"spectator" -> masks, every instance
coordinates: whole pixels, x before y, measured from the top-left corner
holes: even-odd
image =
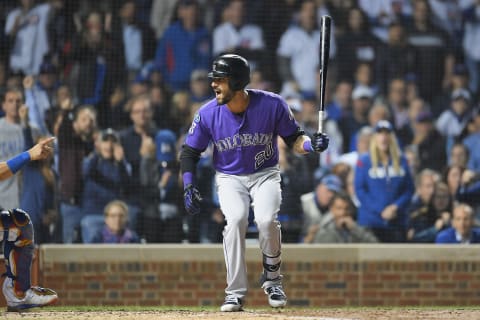
[[[137,8],[137,1],[133,0],[122,0],[116,7],[118,10],[113,19],[112,32],[112,40],[116,43],[115,47],[119,49],[117,53],[121,58],[121,63],[118,67],[128,72],[128,76],[127,81],[131,81],[141,69],[145,62],[152,60],[154,56],[154,46],[151,44],[154,43],[155,37],[153,32],[150,27],[142,24],[136,20],[135,16]]]
[[[387,29],[390,24],[397,22],[404,23],[411,16],[412,10],[410,1],[406,0],[358,0],[358,5],[368,16],[370,21],[372,32],[377,38],[384,42],[386,41],[387,35]]]
[[[2,106],[5,116],[0,119],[0,138],[2,148],[0,150],[0,161],[5,161],[33,146],[33,142],[38,136],[30,126],[28,119],[28,108],[24,105],[23,92],[19,89],[14,88],[7,90],[3,98]],[[0,182],[0,207],[5,208],[19,208],[20,192],[19,175],[15,175],[10,178]]]
[[[447,34],[433,25],[432,21],[433,17],[427,0],[418,0],[413,2],[413,18],[407,29],[408,33],[408,42],[414,48],[416,55],[414,69],[416,74],[420,97],[431,103],[436,94],[448,85],[452,73],[455,60]]]
[[[447,162],[446,149],[446,144],[445,140],[435,128],[432,123],[433,119],[433,115],[428,111],[423,111],[418,114],[415,122],[413,125],[413,137],[410,146],[415,149],[419,160],[418,170],[422,170],[425,168],[429,168],[439,172],[443,170]]]
[[[457,57],[462,55],[461,50],[461,43],[463,35],[463,25],[461,8],[460,3],[463,1],[451,0],[428,0],[432,13],[432,23],[437,27],[441,29],[448,34],[449,40],[452,44],[454,50]]]
[[[478,91],[480,87],[480,79],[479,75],[480,71],[480,52],[479,48],[480,26],[480,3],[477,1],[461,1],[460,4],[462,10],[464,21],[463,49],[466,65],[469,71],[470,78],[469,85],[469,89],[478,96]]]
[[[376,243],[378,241],[372,233],[364,228],[358,225],[355,220],[355,206],[347,194],[341,193],[337,193],[332,199],[329,212],[327,215],[332,217],[326,218],[329,222],[319,229],[315,235],[312,243]]]
[[[465,128],[468,123],[470,115],[471,95],[466,89],[458,89],[452,92],[450,108],[441,113],[436,122],[436,128],[443,136],[447,138],[447,143],[451,144],[455,138],[459,136]]]
[[[453,210],[452,227],[449,228],[439,233],[436,238],[436,244],[467,244],[480,243],[480,228],[474,228],[474,212],[471,206],[461,203],[457,204]]]
[[[365,63],[368,65],[374,62],[377,57],[378,40],[374,38],[370,32],[368,18],[360,8],[354,7],[349,10],[346,32],[342,34],[338,37],[338,53],[336,56],[336,61],[338,65],[338,78],[342,80],[354,81],[354,76],[353,71],[358,68],[358,65]],[[375,70],[370,70],[373,75]]]
[[[428,208],[420,208],[420,211],[412,212],[411,219],[409,224],[411,228],[407,234],[407,239],[412,242],[421,243],[434,243],[438,233],[450,226],[451,222],[453,203],[453,199],[448,191],[448,186],[442,182],[437,182],[434,188],[434,192]]]
[[[118,83],[113,89],[108,99],[103,106],[99,108],[98,113],[98,117],[99,127],[104,128],[112,128],[115,130],[120,130],[125,128],[131,124],[130,121],[128,112],[126,110],[127,98],[128,94],[124,91],[124,86]]]
[[[416,191],[407,210],[408,219],[407,234],[407,240],[412,241],[416,233],[429,227],[435,222],[436,216],[435,212],[432,209],[432,201],[436,183],[440,180],[440,175],[436,172],[430,169],[423,169],[416,178]]]
[[[127,196],[127,201],[130,206],[130,212],[142,210],[147,205],[145,197],[146,191],[141,183],[140,176],[140,170],[142,159],[154,155],[156,150],[154,140],[157,130],[153,118],[153,112],[150,99],[146,95],[141,95],[130,100],[128,104],[132,125],[124,129],[119,133],[121,144],[124,150],[126,160],[132,167],[131,176],[130,180],[125,191]],[[141,218],[139,215],[139,226],[142,225]],[[142,235],[143,230],[136,230]]]
[[[190,75],[194,69],[208,69],[210,66],[211,51],[210,44],[210,36],[206,28],[200,25],[198,20],[198,4],[196,0],[179,0],[177,12],[179,20],[171,24],[165,31],[161,39],[158,41],[155,56],[155,62],[160,68],[165,82],[172,91],[185,90],[189,88]]]
[[[472,170],[480,172],[480,107],[477,107],[473,113],[471,120],[469,125],[470,129],[466,137],[464,138],[463,143],[467,148],[469,152],[468,168]]]
[[[171,101],[171,109],[170,113],[171,117],[171,122],[168,127],[170,129],[175,132],[175,134],[179,136],[186,132],[190,126],[192,117],[196,110],[192,110],[192,106],[191,99],[189,92],[181,90],[173,94]]]
[[[352,112],[340,119],[339,124],[343,139],[344,152],[348,152],[353,150],[355,146],[355,140],[354,138],[360,128],[368,124],[368,113],[372,104],[373,98],[373,91],[367,87],[359,86],[353,90],[352,97],[353,102],[352,105]]]
[[[475,209],[480,209],[480,172],[476,172],[471,170],[466,170],[462,173],[460,185],[457,190],[456,199],[461,202],[467,203]]]
[[[407,97],[406,84],[405,80],[401,78],[395,78],[390,81],[388,88],[387,97],[387,103],[392,115],[392,121],[397,135],[403,131],[408,130],[408,124],[409,120],[408,113]],[[401,143],[405,143],[405,141],[401,140]],[[400,138],[404,138],[401,135]]]
[[[246,58],[251,64],[251,69],[253,70],[261,68],[264,61],[265,50],[265,46],[262,29],[257,25],[250,23],[246,23],[244,19],[246,14],[245,9],[245,4],[244,0],[228,0],[222,14],[223,22],[213,29],[213,54],[216,56],[229,53],[233,53],[238,54]]]
[[[450,78],[450,82],[447,87],[440,92],[436,94],[435,98],[432,104],[434,107],[433,109],[435,117],[438,117],[441,113],[450,108],[450,105],[452,93],[458,89],[468,89],[469,76],[467,68],[462,64],[457,64],[454,68],[452,76]]]
[[[20,207],[28,212],[34,228],[35,240],[36,244],[61,242],[61,236],[60,229],[57,223],[59,221],[58,216],[57,189],[57,178],[52,168],[52,164],[53,156],[45,159],[31,162],[23,168],[22,181],[22,189],[20,197]]]
[[[91,243],[107,243],[111,244],[116,243],[139,243],[140,241],[139,237],[132,229],[128,228],[129,213],[127,204],[125,202],[118,200],[113,200],[106,205],[104,211],[104,224],[103,228],[97,231],[92,238]]]
[[[414,50],[407,40],[406,30],[402,24],[395,22],[388,27],[388,38],[387,42],[381,45],[378,50],[381,53],[376,60],[376,81],[382,94],[386,94],[388,89],[386,85],[396,78],[403,78],[409,73],[414,71],[415,55]]]
[[[74,109],[72,104],[68,99],[61,105],[62,109],[59,116],[58,141],[59,183],[60,211],[62,217],[63,227],[63,243],[71,243],[79,240],[80,234],[77,233],[83,213],[81,209],[81,200],[84,184],[82,173],[82,164],[84,159],[93,149],[93,134],[96,129],[96,113],[93,107],[89,105],[83,105]]]
[[[124,78],[120,68],[118,68],[121,64],[118,62],[114,62],[117,57],[118,48],[114,48],[109,38],[109,34],[105,33],[105,28],[102,15],[98,12],[93,11],[88,14],[84,27],[72,42],[72,58],[76,64],[78,73],[75,77],[75,90],[80,104],[98,105],[109,95],[111,90],[109,86],[118,81],[122,82]],[[115,68],[119,72],[115,75]]]
[[[277,63],[279,75],[283,83],[282,87],[282,91],[289,87],[292,90],[303,94],[314,95],[317,85],[317,75],[319,64],[320,33],[316,25],[316,3],[312,0],[303,0],[299,12],[299,19],[298,24],[293,24],[282,34],[277,51]]]
[[[455,199],[457,197],[457,193],[460,187],[461,183],[462,176],[465,169],[464,167],[460,167],[456,165],[452,165],[454,166],[447,166],[444,171],[443,180],[447,185],[449,190],[450,195]]]
[[[33,76],[27,76],[23,82],[26,98],[26,105],[28,106],[31,124],[39,129],[41,134],[44,135],[51,134],[48,130],[45,117],[54,103],[56,90],[58,86],[57,77],[57,70],[55,66],[49,62],[44,62],[40,67],[38,81],[35,83]]]
[[[450,150],[449,159],[448,163],[450,164],[448,165],[455,165],[460,167],[467,168],[467,165],[469,161],[469,151],[467,147],[462,143],[461,142],[458,142],[454,143]]]
[[[146,201],[143,210],[143,235],[148,243],[176,243],[181,242],[184,238],[182,227],[182,218],[178,205],[180,192],[178,180],[179,170],[177,163],[176,136],[172,131],[165,129],[157,130],[155,137],[155,153],[142,157],[140,165],[140,181],[145,191],[144,197]]]
[[[129,170],[131,166],[125,161],[124,152],[117,134],[113,129],[109,128],[98,133],[95,143],[95,151],[84,159],[82,173],[84,184],[82,195],[82,240],[88,242],[83,236],[85,230],[91,232],[95,229],[95,224],[101,216],[104,208],[110,201],[123,198],[125,189],[130,180]],[[131,226],[136,226],[136,217],[131,217]]]
[[[328,222],[326,219],[331,201],[336,193],[342,191],[341,180],[336,176],[332,174],[328,174],[321,179],[312,192],[305,194],[300,197],[303,213],[303,225],[301,234],[303,242],[307,243],[311,243],[315,234]]]
[[[191,75],[190,80],[190,96],[193,103],[197,103],[202,104],[210,99],[215,98],[210,87],[210,82],[207,75],[209,73],[205,70],[198,70],[194,70]]]
[[[12,11],[8,14],[5,26],[5,31],[12,46],[10,53],[10,69],[16,72],[20,71],[27,75],[38,75],[40,66],[44,58],[45,54],[49,52],[49,45],[47,29],[48,19],[51,8],[49,2],[45,3],[35,4],[36,0],[26,0],[20,1],[20,6]]]
[[[152,0],[152,6],[150,14],[150,27],[154,30],[155,34],[157,40],[161,39],[165,31],[168,27],[173,18],[176,7],[178,0]]]
[[[282,197],[282,201],[278,215],[278,219],[282,225],[282,240],[287,243],[299,243],[303,220],[302,208],[300,200],[301,196],[310,190],[309,183],[311,173],[308,168],[308,165],[305,158],[294,154],[287,146],[283,140],[279,138],[278,140],[280,173],[281,179]]]
[[[363,126],[358,132],[356,139],[356,147],[353,151],[346,153],[342,154],[338,160],[339,163],[344,163],[348,164],[351,168],[355,167],[360,156],[365,153],[368,153],[369,149],[370,140],[372,136],[373,132],[372,127],[368,126]]]
[[[387,121],[379,121],[375,128],[375,133],[371,140],[369,153],[360,157],[355,170],[355,192],[361,204],[358,213],[358,221],[360,225],[371,228],[376,237],[382,242],[405,242],[405,231],[408,218],[406,212],[407,207],[414,191],[414,187],[408,164],[399,147],[391,124]]]
[[[326,111],[329,118],[337,122],[351,110],[351,102],[352,90],[353,88],[351,82],[341,80],[336,84],[334,93],[332,99],[326,106]]]
[[[374,95],[378,95],[378,87],[375,81],[374,76],[375,72],[373,68],[373,64],[368,62],[360,62],[356,65],[353,77],[353,79],[355,86],[363,86],[367,87],[371,89]]]
[[[151,101],[154,114],[154,119],[155,125],[159,128],[170,128],[172,125],[171,110],[171,98],[169,93],[164,85],[152,85],[149,90],[149,97]]]

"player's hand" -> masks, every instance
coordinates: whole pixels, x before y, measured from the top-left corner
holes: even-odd
[[[313,138],[311,142],[312,150],[313,151],[318,153],[321,152],[325,151],[328,147],[329,143],[329,137],[324,133],[317,132],[319,133],[313,133]]]
[[[194,215],[199,213],[200,211],[200,206],[203,199],[202,198],[200,193],[197,188],[193,185],[192,184],[188,184],[185,189],[184,192],[184,204],[186,209],[188,213]]]
[[[56,137],[52,137],[45,139],[36,144],[35,146],[28,150],[30,157],[31,160],[42,160],[47,158],[53,154],[53,148],[52,143],[55,138]]]

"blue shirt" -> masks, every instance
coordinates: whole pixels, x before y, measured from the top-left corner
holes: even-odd
[[[480,243],[480,228],[476,228],[472,229],[471,233],[470,238],[465,240],[465,242],[462,241],[461,238],[453,227],[451,227],[439,233],[438,234],[435,242],[438,244],[448,244],[469,243],[467,244],[474,243]]]
[[[292,114],[287,104],[279,95],[259,90],[247,90],[250,98],[249,104],[246,110],[241,116],[231,112],[226,105],[218,105],[216,99],[211,100],[201,107],[195,116],[186,138],[186,145],[202,151],[206,149],[211,140],[214,146],[213,157],[213,165],[217,171],[228,174],[250,174],[278,164],[277,136],[287,137],[296,133],[299,127]]]
[[[354,185],[356,194],[360,202],[360,207],[358,211],[358,223],[363,226],[379,228],[400,227],[405,227],[407,223],[406,209],[414,193],[414,185],[406,159],[402,156],[400,160],[400,171],[396,173],[390,160],[387,168],[380,166],[376,168],[372,167],[371,159],[369,154],[364,154],[359,159],[355,171]],[[381,217],[381,213],[385,207],[392,204],[398,205],[397,217],[390,221],[386,221]]]
[[[210,38],[207,30],[202,27],[192,31],[186,30],[180,22],[176,22],[167,28],[163,36],[158,43],[155,56],[155,62],[160,68],[165,81],[169,84],[174,91],[181,90],[188,90],[192,71],[196,69],[210,69],[210,55],[211,49]]]

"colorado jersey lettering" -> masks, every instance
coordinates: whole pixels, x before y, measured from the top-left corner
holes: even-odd
[[[200,108],[192,123],[185,142],[189,147],[204,151],[212,140],[214,147],[213,159],[215,169],[220,172],[228,174],[251,174],[261,169],[278,165],[278,149],[276,141],[277,136],[287,137],[297,132],[298,125],[290,113],[289,107],[277,94],[255,90],[247,90],[250,98],[249,105],[245,112],[240,115],[232,113],[226,105],[218,105],[216,99],[213,99]]]

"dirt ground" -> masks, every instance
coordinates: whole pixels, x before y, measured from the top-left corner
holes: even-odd
[[[437,319],[441,320],[445,319],[454,320],[476,320],[480,319],[480,310],[462,309],[457,308],[449,310],[445,309],[441,310],[409,309],[384,309],[350,310],[335,309],[321,310],[284,309],[279,311],[259,310],[246,310],[242,312],[230,313],[224,313],[212,311],[111,311],[86,312],[74,311],[70,312],[62,311],[32,311],[25,313],[17,313],[5,312],[1,315],[3,319],[20,319],[24,320],[33,319],[37,320],[44,319],[74,319],[103,320],[123,319],[142,320],[165,319],[210,319],[214,320],[221,319],[227,319],[238,320],[249,319],[298,320],[397,320],[408,320],[412,319],[430,320]]]

